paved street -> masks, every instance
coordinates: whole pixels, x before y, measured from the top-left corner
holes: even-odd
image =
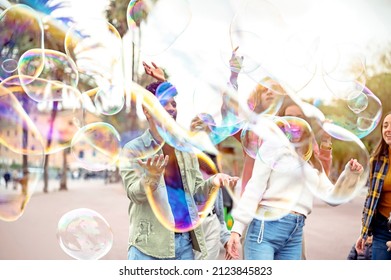
[[[102,179],[93,179],[89,180],[69,180],[69,191],[58,192],[58,182],[53,180],[50,184],[50,192],[46,194],[39,190],[34,194],[26,208],[24,215],[14,222],[8,222],[0,221],[0,259],[16,260],[20,259],[31,260],[44,260],[48,259],[66,260],[71,258],[61,250],[56,237],[57,224],[63,214],[77,208],[89,208],[101,214],[111,226],[114,237],[113,247],[103,259],[119,260],[127,258],[127,251],[128,219],[127,214],[128,200],[122,187],[119,183],[105,185]],[[313,212],[306,221],[305,236],[308,259],[329,260],[340,260],[345,259],[352,245],[355,241],[359,233],[362,208],[364,197],[363,195],[344,205],[333,208],[317,200],[315,202]]]
[[[336,207],[332,207],[318,200],[315,201],[313,211],[309,216],[304,227],[307,257],[308,259],[327,260],[335,260],[346,259],[347,256],[352,246],[356,241],[359,235],[361,227],[361,216],[365,198],[364,194],[347,203]]]

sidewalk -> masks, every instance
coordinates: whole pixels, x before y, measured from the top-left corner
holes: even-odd
[[[69,211],[79,208],[89,208],[101,214],[111,226],[114,237],[113,247],[107,255],[101,259],[122,260],[127,259],[128,227],[128,200],[121,183],[109,184],[105,185],[102,179],[92,179],[88,180],[68,180],[68,191],[58,191],[59,181],[51,181],[48,194],[42,193],[42,187],[38,188],[27,206],[24,214],[17,221],[11,222],[0,221],[0,259],[16,260],[20,259],[31,260],[48,260],[52,259],[61,260],[73,259],[60,249],[56,236],[57,224],[62,215]],[[307,259],[326,260],[345,260],[351,247],[356,240],[360,231],[361,213],[365,196],[361,195],[349,203],[336,207],[332,207],[318,200],[315,200],[313,212],[309,215],[304,229],[307,255]]]
[[[306,224],[304,228],[305,243],[307,255],[307,259],[324,260],[345,260],[352,246],[356,241],[360,234],[362,213],[365,198],[365,194],[363,193],[351,201],[345,204],[335,207],[330,206],[319,200],[314,201],[313,211],[306,220]]]
[[[49,193],[46,194],[42,192],[43,187],[39,186],[27,205],[24,214],[19,219],[13,222],[8,222],[0,221],[0,259],[8,259],[12,260],[21,259],[31,260],[35,259],[40,260],[53,259],[62,260],[73,259],[61,250],[56,235],[57,225],[62,215],[72,210],[79,208],[89,208],[101,214],[110,225],[114,236],[114,241],[111,251],[102,259],[114,259],[118,260],[127,258],[128,231],[128,200],[121,184],[122,183],[110,184],[104,185],[103,179],[92,179],[88,180],[68,180],[68,191],[58,191],[59,185],[59,181],[51,181],[49,187]]]

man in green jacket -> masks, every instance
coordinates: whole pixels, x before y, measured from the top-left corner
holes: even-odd
[[[197,156],[192,153],[180,151],[165,143],[156,126],[156,121],[147,108],[143,106],[143,111],[149,124],[149,129],[141,136],[132,140],[125,145],[124,149],[134,151],[139,155],[148,155],[144,161],[139,159],[129,167],[121,167],[121,174],[127,195],[130,200],[129,211],[130,224],[129,233],[128,259],[148,260],[167,259],[194,259],[193,250],[201,252],[203,259],[208,255],[203,234],[201,227],[191,227],[199,219],[198,212],[193,196],[197,190],[212,193],[216,192],[223,183],[233,187],[239,178],[219,173],[205,181],[200,171]],[[177,93],[176,89],[168,82],[160,81],[151,84],[146,88],[157,97],[160,103],[173,119],[176,119],[177,111],[175,97]],[[157,219],[156,214],[162,216]]]

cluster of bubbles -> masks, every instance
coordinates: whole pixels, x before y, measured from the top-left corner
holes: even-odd
[[[10,221],[20,217],[43,172],[44,157],[70,147],[75,162],[85,170],[100,171],[119,165],[121,170],[136,172],[136,176],[143,176],[143,171],[139,163],[160,151],[164,144],[186,152],[196,152],[197,157],[189,159],[202,161],[205,168],[217,172],[213,162],[203,151],[212,154],[218,153],[215,146],[234,134],[241,133],[241,143],[245,154],[254,159],[259,159],[273,171],[283,174],[294,169],[303,181],[303,188],[309,188],[314,195],[333,205],[345,203],[357,195],[367,180],[369,155],[361,139],[371,133],[380,122],[382,103],[366,85],[365,56],[356,45],[342,43],[332,46],[323,46],[321,37],[314,32],[289,29],[284,17],[274,5],[264,0],[245,0],[241,5],[227,28],[227,37],[221,39],[218,51],[221,63],[204,71],[197,77],[194,88],[192,102],[187,110],[206,124],[207,128],[191,131],[180,126],[163,108],[161,100],[134,82],[129,90],[124,86],[122,38],[114,26],[102,20],[91,20],[89,25],[75,24],[66,30],[64,43],[65,53],[44,48],[45,28],[41,16],[26,5],[13,5],[0,13],[0,170],[9,173],[15,170],[22,170],[15,181],[16,189],[10,187],[5,179],[1,179],[0,200],[5,207],[0,207],[0,219]],[[163,54],[184,34],[191,22],[192,11],[188,2],[181,0],[163,0],[157,1],[131,0],[126,11],[127,24],[136,50],[147,55]],[[59,222],[58,234],[60,245],[67,254],[78,259],[98,259],[105,255],[111,247],[113,237],[108,224],[98,213],[88,209],[79,209],[65,214]],[[341,164],[328,175],[321,161],[318,169],[322,180],[318,185],[308,184],[304,165],[317,165],[313,158],[320,152],[314,140],[320,137],[320,133],[326,133],[334,144],[334,152],[347,151],[365,167],[362,176],[345,190],[337,180],[345,165]],[[105,122],[101,120],[112,120],[124,109],[131,90],[130,101],[142,104],[156,122],[164,143],[150,142],[141,148],[121,137],[117,125],[125,119]],[[173,214],[167,206],[167,191],[159,187],[155,192],[146,190],[149,201],[156,216],[166,228],[178,232],[192,230],[200,224],[216,198],[217,191],[202,193],[203,202],[196,213],[190,213],[194,221],[178,227],[173,221]],[[280,115],[286,98],[293,99],[308,119]],[[288,208],[293,209],[302,194],[292,193],[287,188],[285,197],[289,197]],[[262,217],[274,220],[290,211],[286,209],[281,212],[262,212]],[[228,84],[227,70],[233,73],[234,79]],[[80,84],[81,76],[89,77],[89,83]],[[173,89],[164,89],[163,94],[171,94]],[[258,211],[249,209],[252,215],[259,216]],[[239,197],[229,190],[235,201]]]
[[[349,152],[349,156],[358,160],[365,168],[359,179],[347,189],[343,189],[337,180],[339,176],[345,169],[345,163],[334,163],[330,174],[326,174],[324,165],[321,161],[319,171],[323,184],[315,185],[305,184],[306,176],[302,177],[304,186],[310,189],[313,194],[332,205],[345,203],[355,197],[365,185],[368,175],[369,154],[367,150],[360,139],[370,134],[377,126],[381,117],[382,105],[379,99],[366,85],[365,55],[357,45],[350,43],[325,44],[324,38],[312,30],[290,30],[283,16],[275,6],[267,1],[244,0],[229,25],[229,35],[220,48],[222,62],[218,70],[212,70],[218,75],[211,75],[207,73],[198,80],[194,93],[193,109],[200,117],[204,113],[208,113],[205,122],[209,125],[211,139],[217,139],[217,144],[230,133],[214,135],[215,127],[224,128],[224,132],[231,131],[230,136],[241,130],[241,144],[246,155],[254,159],[258,158],[271,169],[282,174],[294,169],[298,172],[304,172],[304,162],[314,164],[312,158],[319,155],[319,145],[308,139],[302,143],[295,143],[295,138],[300,132],[319,140],[326,133],[333,144],[335,153]],[[306,120],[284,116],[280,110],[285,99],[292,99],[307,118]],[[227,75],[221,74],[226,67],[233,73],[238,73],[236,80],[239,86],[227,85]],[[284,197],[291,197],[289,205],[293,208],[301,196],[288,193]],[[287,213],[273,213],[268,212],[261,214],[268,219],[275,219]],[[231,110],[231,122],[222,109],[227,102]],[[249,210],[252,215],[258,215],[256,209]],[[207,95],[212,102],[203,102]],[[275,126],[282,130],[283,134],[278,133]],[[240,199],[232,193],[234,200]],[[272,101],[267,102],[268,95]]]

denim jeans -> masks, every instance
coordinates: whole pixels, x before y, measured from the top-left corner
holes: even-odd
[[[372,259],[375,260],[391,260],[391,252],[387,251],[387,249],[386,242],[391,240],[391,231],[390,233],[387,227],[387,218],[378,215],[373,217],[373,220],[371,224],[372,228],[373,235],[372,252]]]
[[[187,231],[186,233],[175,233],[175,258],[158,258],[147,255],[142,252],[133,246],[129,248],[128,255],[128,260],[194,260],[194,255],[190,235]]]
[[[263,221],[255,219],[249,225],[245,239],[244,248],[244,259],[249,260],[300,260],[302,252],[302,243],[303,227],[305,223],[305,217],[300,215],[292,214],[288,214],[288,215],[278,220],[272,221]]]

